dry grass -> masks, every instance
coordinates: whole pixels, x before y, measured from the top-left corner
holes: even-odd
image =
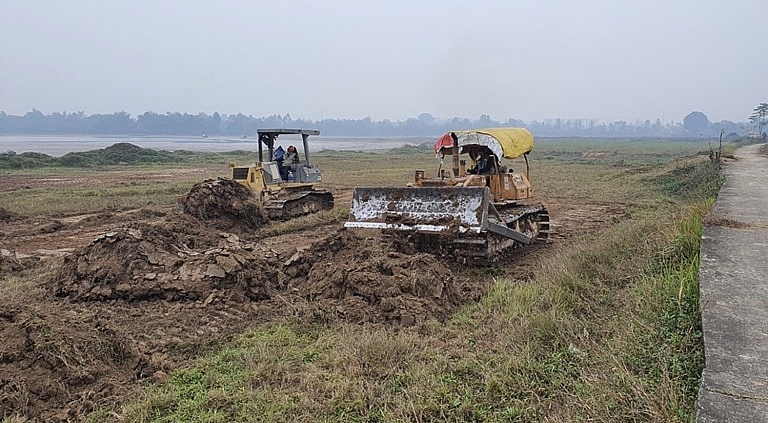
[[[319,167],[323,173],[324,181],[329,185],[351,188],[358,186],[375,186],[388,185],[401,186],[413,180],[415,169],[426,169],[434,174],[438,164],[433,153],[427,150],[412,154],[403,154],[393,155],[382,152],[369,153],[355,152],[325,152],[315,155],[314,161]]]
[[[22,192],[6,192],[0,193],[0,201],[7,205],[8,209],[23,216],[63,215],[87,213],[102,210],[121,210],[144,206],[151,204],[173,204],[177,197],[187,192],[192,184],[188,182],[174,182],[170,183],[156,183],[144,185],[133,185],[109,186],[101,188],[60,188],[56,189],[44,188],[29,189]]]
[[[723,213],[718,211],[712,211],[706,215],[703,222],[709,226],[718,226],[736,229],[745,229],[753,227],[757,227],[758,225],[741,222],[733,219],[727,216]]]
[[[9,304],[18,304],[27,301],[31,298],[38,299],[42,299],[46,293],[46,289],[42,286],[41,281],[47,281],[58,270],[59,260],[50,260],[34,266],[34,274],[28,270],[24,270],[12,274],[10,273],[0,274],[0,297],[4,298]]]
[[[296,218],[283,222],[276,222],[261,228],[254,234],[260,237],[269,237],[308,229],[346,221],[349,213],[347,209],[336,208],[331,210],[326,210]]]
[[[758,149],[759,154],[766,155],[768,155],[768,144],[764,143]]]

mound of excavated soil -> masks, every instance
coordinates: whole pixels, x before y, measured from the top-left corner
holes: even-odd
[[[188,193],[179,199],[183,211],[204,221],[221,230],[252,230],[260,227],[268,222],[268,218],[261,205],[250,189],[233,180],[220,178],[215,180],[208,180],[194,185]]]
[[[14,220],[16,220],[20,218],[17,214],[10,211],[0,206],[0,222],[10,222]]]
[[[86,321],[75,315],[48,315],[0,304],[0,398],[0,416],[10,416],[14,414],[37,417],[36,421],[70,421],[82,419],[84,415],[93,410],[96,405],[118,393],[113,390],[119,389],[113,382],[115,375],[115,368],[124,366],[133,354],[125,339],[96,320]],[[103,374],[110,374],[113,378],[102,378]],[[74,391],[79,392],[77,398],[73,398]]]
[[[9,250],[5,249],[0,249],[0,275],[7,274],[17,274],[23,271],[34,268],[38,264],[40,260],[38,257],[20,256]]]
[[[412,325],[430,318],[445,319],[461,305],[477,300],[483,291],[483,286],[458,277],[445,265],[429,254],[405,254],[393,251],[379,241],[362,238],[348,231],[343,230],[307,250],[299,253],[288,261],[284,270],[293,279],[288,283],[306,299],[318,302],[325,307],[329,307],[346,319],[358,322],[395,322],[405,325]]]
[[[212,232],[179,219],[157,224],[138,223],[103,234],[89,245],[66,257],[53,281],[55,295],[81,300],[99,301],[116,299],[133,300],[201,301],[207,304],[216,297],[239,301],[266,301],[279,297],[281,301],[303,301],[334,312],[342,319],[356,322],[393,323],[412,325],[430,318],[447,319],[459,306],[478,300],[485,286],[454,274],[448,266],[430,254],[407,254],[393,250],[378,240],[362,238],[346,230],[339,231],[282,263],[275,251],[259,243],[241,242],[236,235]]]
[[[109,299],[142,300],[162,299],[169,300],[197,300],[213,298],[213,294],[227,297],[238,296],[258,300],[269,299],[272,291],[281,287],[283,277],[276,267],[277,253],[259,244],[241,243],[236,235],[222,233],[220,247],[204,249],[193,249],[187,244],[197,239],[186,234],[172,223],[169,227],[139,223],[103,234],[87,246],[66,257],[54,281],[56,296],[67,296],[80,300],[104,300]]]

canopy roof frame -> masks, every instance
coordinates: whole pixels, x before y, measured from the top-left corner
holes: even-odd
[[[513,159],[522,155],[526,155],[532,151],[534,143],[532,134],[526,128],[516,128],[509,127],[505,128],[492,128],[463,131],[452,131],[442,136],[435,144],[435,152],[439,154],[441,150],[453,148],[454,142],[450,134],[454,134],[457,138],[459,147],[474,145],[486,146],[499,158]]]

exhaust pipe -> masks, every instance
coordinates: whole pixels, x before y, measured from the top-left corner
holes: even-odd
[[[458,139],[455,133],[451,132],[451,137],[453,140],[452,156],[453,162],[453,174],[454,178],[458,177],[459,175],[460,164],[459,163],[459,150]]]

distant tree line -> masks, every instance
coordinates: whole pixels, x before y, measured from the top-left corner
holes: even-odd
[[[495,121],[485,114],[474,120],[456,117],[448,120],[439,120],[427,113],[401,121],[382,120],[377,122],[368,117],[361,119],[326,119],[315,121],[291,118],[290,114],[261,117],[240,114],[222,115],[216,112],[210,115],[205,113],[192,114],[173,112],[162,114],[149,111],[134,117],[125,112],[86,115],[82,112],[45,114],[35,109],[21,116],[10,115],[0,111],[0,134],[82,134],[105,135],[149,135],[222,136],[253,136],[259,128],[304,128],[319,129],[323,135],[334,136],[436,136],[451,130],[504,126],[527,127],[535,136],[646,137],[654,136],[669,137],[712,136],[725,129],[726,133],[746,134],[746,124],[729,121],[712,122],[701,112],[692,112],[681,122],[662,123],[659,119],[632,122],[620,121],[606,123],[588,119],[550,119],[527,122],[515,119]]]

